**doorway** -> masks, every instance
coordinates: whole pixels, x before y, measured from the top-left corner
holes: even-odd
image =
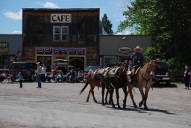
[[[40,62],[41,64],[45,64],[46,68],[47,68],[47,72],[50,72],[51,71],[51,67],[52,63],[51,64],[52,60],[52,56],[37,56],[37,62]]]
[[[69,64],[73,66],[74,66],[75,69],[84,70],[84,57],[69,57]]]

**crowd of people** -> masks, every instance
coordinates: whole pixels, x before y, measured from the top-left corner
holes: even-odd
[[[38,88],[41,88],[41,83],[44,82],[72,82],[70,83],[77,82],[83,82],[84,80],[84,72],[83,70],[79,70],[69,69],[64,71],[57,68],[53,69],[49,72],[47,72],[47,68],[46,68],[45,64],[40,64],[42,63],[38,62],[36,63],[37,67],[34,73],[32,74],[31,75],[31,79],[29,80],[36,81],[38,84]],[[19,82],[20,88],[24,87],[23,86],[23,81],[27,81],[26,76],[24,75],[26,75],[25,71],[17,71],[19,72],[7,70],[3,70],[1,71],[0,72],[0,82],[8,83]]]
[[[40,64],[42,63],[38,62],[36,63],[37,67],[36,71],[32,74],[31,73],[32,79],[33,81],[37,81],[38,83],[38,88],[41,88],[41,82],[84,82],[84,71],[82,70],[73,70],[75,69],[66,70],[64,71],[57,68],[53,69],[49,72],[47,72],[47,69],[45,64]],[[2,70],[4,71],[0,71],[0,82],[6,81],[4,82],[10,83],[16,81],[18,81],[20,84],[20,88],[22,88],[22,82],[25,81],[26,73],[28,71],[22,72],[24,71],[14,72],[9,72],[9,70]],[[133,64],[135,68],[135,71],[133,71],[132,80],[135,80],[136,82],[136,77],[133,77],[136,75],[136,71],[139,67],[143,66],[144,57],[142,53],[142,47],[141,49],[138,45],[135,49],[134,47],[134,51],[129,58],[128,63],[128,64],[132,66]],[[187,88],[191,87],[191,71],[190,71],[188,66],[186,66],[185,65],[183,79],[184,77],[185,87]]]
[[[51,70],[51,72],[48,72],[46,71],[47,69],[45,65],[46,64],[40,64],[40,62],[37,62],[37,69],[35,75],[34,73],[34,78],[38,83],[38,88],[41,88],[41,82],[83,82],[84,80],[84,74],[83,70],[73,70],[75,69],[66,70],[65,72],[61,70],[56,68]]]

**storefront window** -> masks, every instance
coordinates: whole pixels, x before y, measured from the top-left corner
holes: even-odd
[[[67,26],[53,26],[53,40],[58,41],[67,41],[68,40],[69,32],[69,27]]]
[[[118,62],[118,57],[116,56],[104,56],[104,64],[108,66],[111,65],[119,63]]]

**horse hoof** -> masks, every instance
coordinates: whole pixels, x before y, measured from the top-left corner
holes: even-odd
[[[142,102],[140,102],[139,105],[140,108],[142,106]]]
[[[118,109],[122,109],[121,108],[118,104]]]
[[[137,105],[134,105],[134,108],[137,108]]]
[[[115,105],[112,105],[113,108],[115,108]]]
[[[123,109],[127,108],[126,107],[126,105],[123,105]]]
[[[148,107],[146,106],[143,108],[146,110],[148,110]]]

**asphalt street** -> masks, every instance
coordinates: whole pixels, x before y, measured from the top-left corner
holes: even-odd
[[[191,90],[184,89],[184,86],[179,85],[176,87],[165,87],[161,88],[157,87],[150,90],[148,100],[148,105],[149,109],[145,110],[141,108],[133,108],[131,100],[128,95],[127,104],[127,108],[123,110],[115,109],[109,105],[103,106],[99,103],[94,103],[91,96],[89,104],[86,102],[86,98],[88,91],[88,87],[82,95],[78,94],[85,83],[43,83],[41,89],[36,87],[38,83],[24,83],[23,88],[19,88],[19,84],[10,84],[0,83],[0,128],[191,128]],[[101,88],[95,88],[95,95],[98,101],[101,102]],[[136,102],[140,101],[140,93],[136,88],[133,93],[135,97]],[[120,103],[122,107],[123,92],[120,90]]]

